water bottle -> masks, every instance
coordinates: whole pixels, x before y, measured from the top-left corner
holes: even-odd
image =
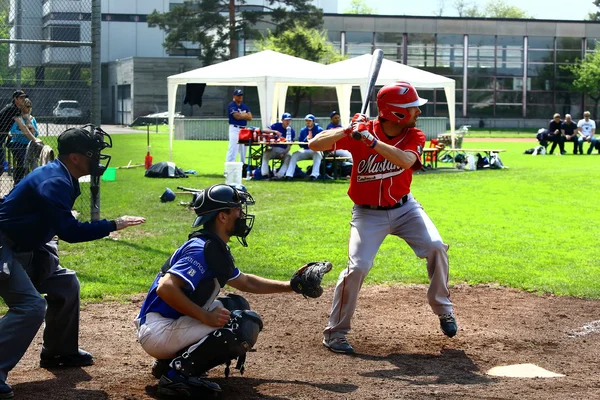
[[[289,125],[286,129],[286,142],[292,142],[292,139],[291,128]]]

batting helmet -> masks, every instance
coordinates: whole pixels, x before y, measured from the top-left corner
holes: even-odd
[[[216,184],[197,193],[193,201],[192,206],[197,216],[193,224],[193,228],[206,224],[215,218],[219,212],[234,208],[241,208],[242,212],[240,217],[236,222],[234,237],[237,236],[243,246],[247,246],[245,239],[252,228],[254,219],[254,215],[247,214],[247,206],[255,204],[254,200],[250,194],[246,191],[244,185],[236,185],[236,187],[224,184]]]
[[[385,86],[378,92],[377,99],[377,104],[380,118],[399,123],[405,123],[410,119],[410,115],[406,109],[410,107],[418,107],[426,104],[428,100],[419,97],[417,91],[410,83],[404,82],[398,82],[394,84]]]

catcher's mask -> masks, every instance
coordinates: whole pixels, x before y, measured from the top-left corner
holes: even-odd
[[[106,148],[112,148],[112,138],[104,131],[100,128],[90,124],[79,128],[71,128],[61,133],[58,139],[58,146],[59,154],[66,155],[72,153],[76,153],[84,155],[89,158],[90,166],[90,175],[97,178],[101,177],[107,168],[112,156],[100,153]],[[106,164],[101,163],[106,160]]]
[[[192,226],[197,227],[206,224],[215,218],[219,212],[235,208],[241,208],[240,217],[236,220],[233,236],[237,237],[239,242],[245,247],[247,247],[246,238],[252,229],[255,216],[247,213],[247,206],[256,204],[254,200],[243,185],[238,185],[232,186],[224,184],[217,184],[198,192],[193,202],[192,207],[198,216],[195,220]]]

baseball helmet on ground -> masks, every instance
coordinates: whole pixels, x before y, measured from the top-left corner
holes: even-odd
[[[377,93],[377,104],[380,118],[399,123],[406,123],[410,118],[407,108],[412,107],[418,107],[426,104],[428,100],[419,97],[417,91],[410,83],[404,82],[397,82],[397,83],[385,86]]]

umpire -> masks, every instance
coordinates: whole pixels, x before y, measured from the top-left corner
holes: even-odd
[[[14,397],[12,389],[6,382],[8,373],[21,359],[41,325],[45,321],[40,366],[44,368],[81,366],[94,364],[92,355],[78,348],[78,337],[80,302],[79,298],[80,286],[75,272],[61,267],[59,261],[56,236],[70,243],[89,241],[107,236],[110,232],[146,222],[144,218],[124,216],[111,221],[77,222],[71,211],[75,200],[80,194],[78,178],[88,175],[101,175],[105,168],[99,162],[111,157],[100,153],[104,148],[111,147],[111,142],[104,142],[104,136],[110,139],[102,130],[94,127],[89,131],[83,128],[66,129],[58,138],[58,159],[35,170],[25,177],[4,200],[0,205],[0,296],[10,309],[0,321],[0,400]]]

